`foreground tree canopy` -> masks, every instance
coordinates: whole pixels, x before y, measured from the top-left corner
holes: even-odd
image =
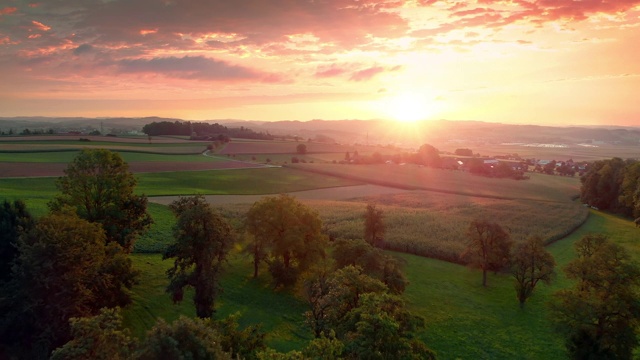
[[[264,261],[269,265],[269,269],[277,285],[289,286],[295,284],[300,273],[325,256],[326,238],[322,233],[322,223],[317,213],[290,196],[283,194],[275,197],[266,197],[254,204],[247,214],[245,225],[250,237],[249,252],[253,255],[254,271],[254,277],[258,275],[259,264]]]
[[[219,290],[220,274],[230,248],[234,240],[233,230],[229,223],[220,215],[212,209],[201,195],[178,199],[169,205],[177,218],[177,223],[174,229],[174,234],[176,242],[169,246],[163,257],[175,259],[173,267],[167,271],[170,281],[167,291],[172,295],[174,302],[182,301],[185,286],[190,286],[195,289],[194,302],[196,309],[197,316],[203,318],[211,317],[214,311],[214,302]]]
[[[105,245],[105,236],[101,226],[79,218],[73,213],[53,213],[40,219],[35,227],[24,236],[18,247],[19,255],[14,265],[11,280],[2,290],[7,295],[0,300],[0,309],[3,315],[0,321],[0,340],[15,347],[9,352],[21,358],[40,358],[48,355],[50,350],[66,342],[70,337],[69,318],[95,315],[101,307],[111,307],[126,304],[129,299],[127,289],[122,289],[123,285],[133,286],[127,271],[123,276],[121,269],[130,265],[126,257],[116,244]]]
[[[34,219],[27,210],[24,202],[19,200],[12,202],[5,200],[0,206],[0,284],[9,280],[11,272],[11,267],[18,254],[18,241],[19,237],[22,233],[30,231],[34,224]]]
[[[568,278],[575,281],[574,288],[561,290],[555,294],[555,300],[551,305],[554,320],[560,333],[564,335],[568,352],[572,359],[633,359],[633,350],[638,344],[637,331],[640,324],[640,267],[631,260],[627,252],[620,246],[610,241],[606,235],[592,234],[584,237],[574,244],[578,257],[567,265],[565,272]]]
[[[137,181],[133,175],[128,169],[128,165],[119,154],[103,149],[84,149],[68,166],[63,177],[59,178],[56,185],[60,192],[49,205],[51,211],[57,211],[66,206],[72,207],[80,217],[91,222],[99,223],[104,229],[107,242],[115,242],[128,252],[132,252],[134,243],[137,237],[148,229],[153,221],[147,211],[147,200],[145,196],[135,195],[134,191]]]

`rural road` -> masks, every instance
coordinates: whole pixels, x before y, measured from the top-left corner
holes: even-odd
[[[358,185],[354,186],[350,186],[321,189],[294,192],[286,193],[295,197],[300,200],[344,200],[369,196],[408,192],[409,190],[373,185]],[[263,195],[204,195],[205,199],[212,205],[232,204],[251,204],[261,199],[266,196],[273,196],[278,194],[267,194]],[[147,198],[149,202],[167,205],[180,197],[178,196],[156,196]]]

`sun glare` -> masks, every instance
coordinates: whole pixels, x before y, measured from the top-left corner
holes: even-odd
[[[404,93],[391,97],[384,101],[384,110],[387,115],[397,121],[401,122],[410,123],[422,120],[426,120],[429,116],[433,115],[434,109],[433,100],[421,94],[415,93]]]

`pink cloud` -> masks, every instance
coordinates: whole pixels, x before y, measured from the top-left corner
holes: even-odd
[[[3,8],[0,8],[0,15],[6,15],[11,14],[17,11],[17,8],[15,7],[7,7]]]
[[[48,31],[52,28],[40,22],[34,20],[33,22],[32,20],[32,24],[36,26],[36,28],[42,31]]]
[[[124,59],[117,62],[117,66],[120,73],[137,73],[158,74],[173,78],[190,79],[213,81],[234,81],[251,80],[269,82],[276,82],[280,78],[272,74],[262,73],[252,69],[240,66],[229,64],[225,62],[200,56],[186,56],[184,57],[166,57],[147,59]]]
[[[335,64],[331,64],[330,66],[324,66],[318,69],[315,74],[315,77],[322,78],[336,77],[345,74],[348,70]]]
[[[377,66],[373,67],[358,71],[352,74],[350,78],[350,80],[359,82],[360,81],[366,81],[371,79],[377,75],[385,71],[385,68],[380,66]]]

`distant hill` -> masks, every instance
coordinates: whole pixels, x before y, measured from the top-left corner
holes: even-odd
[[[290,120],[273,122],[254,120],[217,119],[205,121],[209,123],[218,123],[231,128],[245,127],[255,131],[279,135],[297,136],[303,139],[329,138],[341,143],[380,144],[391,144],[406,147],[416,147],[423,143],[441,144],[458,141],[462,143],[547,143],[552,144],[605,143],[615,145],[640,146],[640,127],[592,126],[568,126],[564,127],[529,125],[518,125],[470,121],[457,121],[437,120],[408,125],[391,121],[379,120],[320,120],[302,121]],[[152,122],[169,121],[183,121],[182,119],[153,117],[129,118],[121,117],[103,118],[60,117],[0,117],[0,129],[5,132],[12,128],[14,133],[26,129],[47,129],[52,128],[64,131],[104,130],[104,132],[117,131],[140,131],[144,125]]]

